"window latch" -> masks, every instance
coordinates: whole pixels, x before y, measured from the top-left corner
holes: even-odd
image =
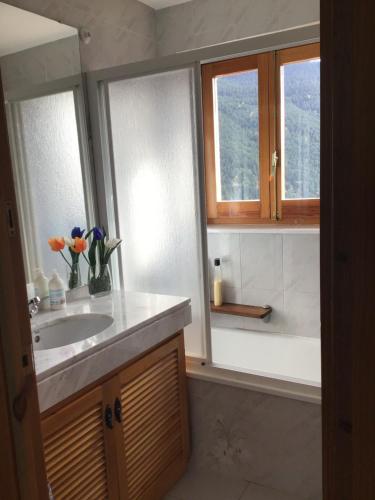
[[[273,178],[274,199],[275,207],[273,211],[272,212],[272,219],[275,220],[279,220],[280,218],[280,214],[278,209],[277,192],[277,181],[276,170],[278,163],[279,158],[277,154],[277,153],[276,149],[272,154],[271,173],[271,178]]]
[[[272,154],[272,168],[271,175],[274,177],[276,174],[276,170],[279,157],[278,157],[276,149]]]

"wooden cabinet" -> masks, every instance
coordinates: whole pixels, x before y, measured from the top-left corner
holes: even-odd
[[[154,499],[160,498],[183,472],[187,463],[189,450],[184,358],[183,337],[179,336],[120,372],[118,378],[121,397],[122,413],[123,446],[125,455],[125,470],[120,472],[127,488],[127,499],[134,500],[141,498]]]
[[[148,500],[161,499],[186,469],[189,453],[189,441],[183,332],[181,332],[170,340],[137,360],[121,368],[109,378],[71,402],[42,417],[42,427],[47,475],[56,500],[84,499],[89,500],[107,499]]]
[[[108,403],[105,399],[105,385],[101,385],[68,404],[50,416],[42,420],[42,429],[45,459],[48,480],[51,485],[56,499],[101,498],[116,498],[117,475],[111,460],[114,450],[109,428],[105,425],[103,417]]]

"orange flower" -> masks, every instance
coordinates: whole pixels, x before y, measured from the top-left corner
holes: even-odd
[[[63,237],[53,237],[55,238],[51,238],[48,240],[48,244],[50,245],[52,251],[57,252],[62,250],[65,246],[65,242]]]
[[[87,249],[87,244],[86,240],[82,238],[77,237],[75,238],[74,239],[74,245],[70,247],[75,253],[80,253]]]

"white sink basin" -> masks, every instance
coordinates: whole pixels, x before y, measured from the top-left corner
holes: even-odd
[[[113,323],[113,319],[110,315],[90,313],[70,316],[58,319],[32,328],[33,336],[33,342],[34,350],[40,350],[56,348],[71,344],[87,339],[103,331]]]

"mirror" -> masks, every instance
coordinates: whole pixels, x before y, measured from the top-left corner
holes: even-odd
[[[23,246],[25,268],[27,281],[32,282],[34,268],[41,267],[48,277],[56,268],[66,283],[69,269],[60,256],[52,252],[48,244],[48,238],[56,236],[69,236],[74,225],[86,229],[94,222],[89,158],[80,61],[78,33],[77,29],[0,2],[0,66],[7,117]],[[81,259],[81,274],[85,272],[83,259]]]

